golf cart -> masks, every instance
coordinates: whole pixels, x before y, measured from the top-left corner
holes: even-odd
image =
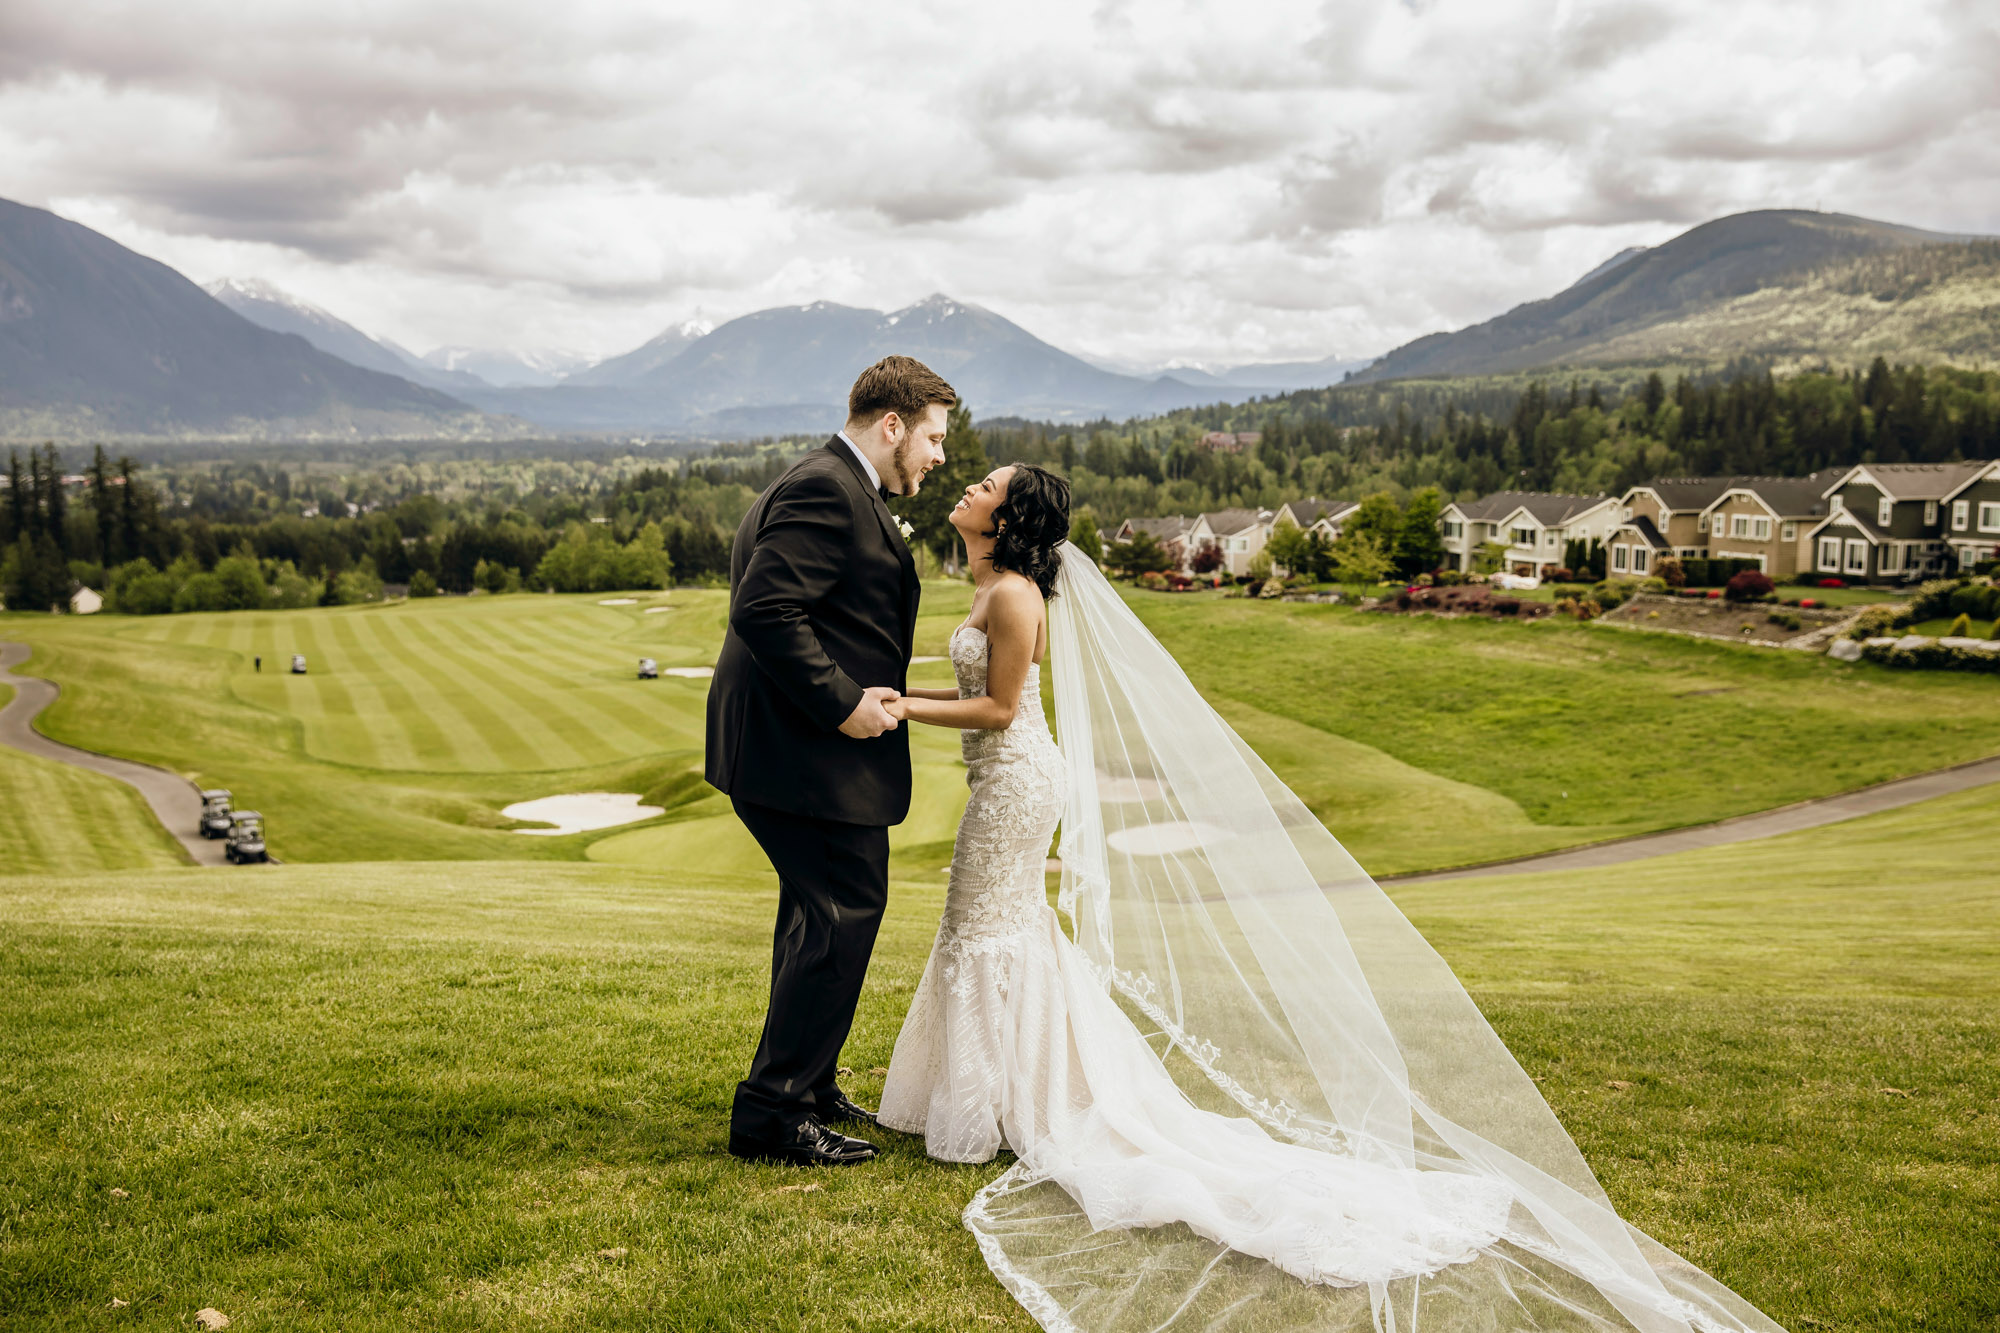
[[[200,834],[206,839],[229,836],[232,822],[231,792],[225,789],[207,789],[200,792],[203,805],[199,821]]]
[[[638,678],[644,680],[656,680],[659,676],[659,668],[655,659],[648,657],[639,658],[638,671]]]
[[[225,854],[228,861],[234,864],[261,863],[268,861],[268,853],[265,845],[261,814],[250,811],[234,813]]]
[[[307,674],[307,665],[305,656],[301,654],[295,654],[291,656],[290,674]]]

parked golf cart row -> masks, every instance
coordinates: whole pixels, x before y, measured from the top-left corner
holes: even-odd
[[[270,860],[263,833],[262,815],[255,811],[235,811],[232,806],[232,793],[226,789],[207,789],[200,793],[203,804],[200,822],[200,833],[203,838],[226,838],[225,858],[232,864],[263,863]]]

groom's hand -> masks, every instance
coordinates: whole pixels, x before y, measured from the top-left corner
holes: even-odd
[[[900,698],[900,691],[890,687],[867,687],[862,699],[838,729],[845,735],[859,739],[874,738],[897,727],[897,721],[884,706],[886,702]]]

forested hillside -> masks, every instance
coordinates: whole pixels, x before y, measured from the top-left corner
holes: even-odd
[[[1432,484],[1455,499],[1507,488],[1592,494],[1619,490],[1649,477],[1712,474],[1801,474],[1862,461],[1929,461],[2000,456],[2000,373],[1940,367],[1893,367],[1879,359],[1866,370],[1816,372],[1781,378],[1754,368],[1712,378],[1648,374],[1549,383],[1534,379],[1439,380],[1339,386],[1239,406],[1183,411],[1161,419],[1064,432],[1024,422],[984,423],[984,449],[995,461],[1042,461],[1071,475],[1078,499],[1109,524],[1128,516],[1195,512],[1231,506],[1270,506],[1300,496],[1353,499],[1383,489],[1400,496]],[[1262,439],[1236,453],[1205,448],[1201,441],[1208,432],[1260,432]]]

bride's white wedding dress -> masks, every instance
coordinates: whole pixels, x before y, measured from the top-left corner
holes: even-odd
[[[974,1198],[965,1215],[993,1272],[1051,1333],[1157,1330],[1641,1330],[1645,1333],[1778,1329],[1726,1288],[1619,1220],[1544,1102],[1444,966],[1331,837],[1219,719],[1083,556],[1069,546],[1050,620],[1061,751],[1041,709],[1040,666],[1031,668],[1009,728],[962,733],[971,796],[956,839],[943,921],[892,1057],[879,1114],[885,1127],[922,1135],[932,1157],[980,1163],[1009,1148],[1018,1160]],[[985,693],[989,646],[983,631],[962,625],[948,647],[961,698]],[[1045,898],[1045,860],[1059,820],[1073,943]],[[1139,1025],[1166,1041],[1158,1055]]]

